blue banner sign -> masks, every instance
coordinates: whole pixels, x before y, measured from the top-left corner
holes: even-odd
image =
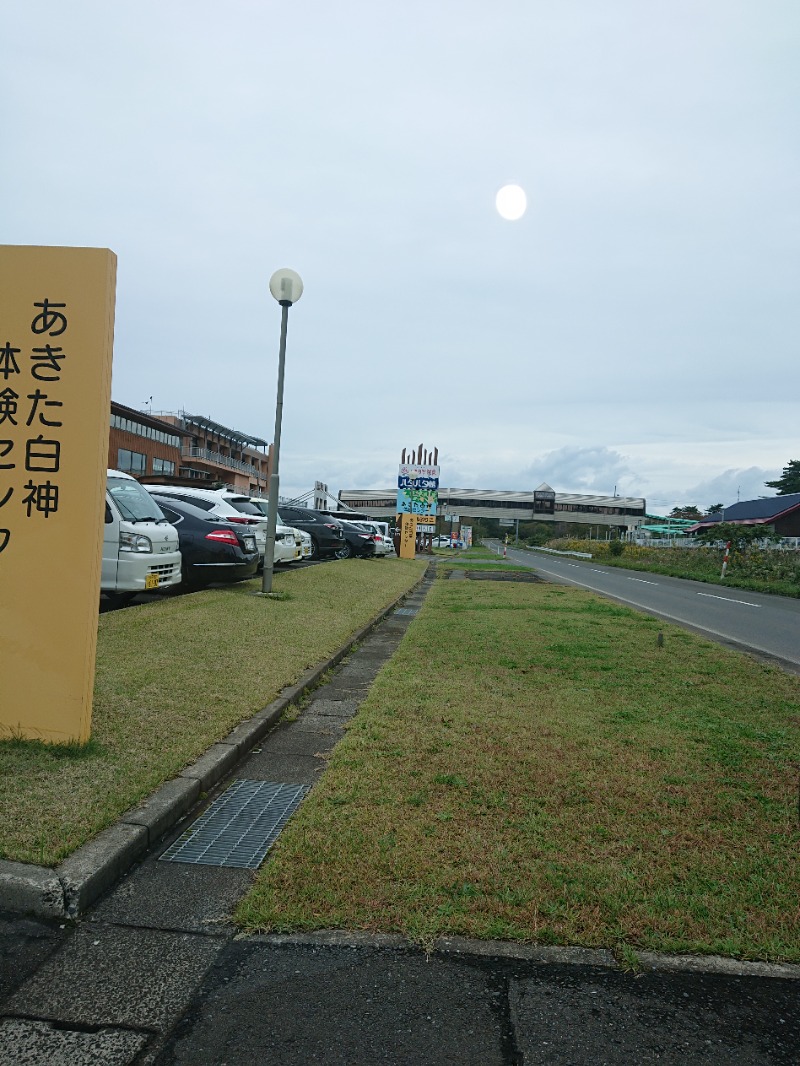
[[[421,477],[413,478],[401,475],[398,479],[398,489],[431,489],[438,490],[438,479]]]
[[[422,516],[435,516],[437,512],[439,477],[439,467],[404,464],[398,469],[397,514],[407,513]]]

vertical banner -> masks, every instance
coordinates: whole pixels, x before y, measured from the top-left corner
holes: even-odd
[[[400,516],[401,520],[400,543],[400,558],[407,558],[414,559],[416,554],[416,542],[417,520],[416,515],[405,513]]]
[[[116,255],[107,249],[0,246],[0,663],[0,737],[15,736],[58,743],[87,740],[90,735],[96,647],[109,426],[116,269]]]
[[[419,515],[436,516],[437,510],[440,468],[435,465],[413,465],[404,463],[399,466],[396,512]]]

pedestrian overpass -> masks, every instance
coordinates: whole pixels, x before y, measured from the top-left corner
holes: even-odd
[[[557,492],[543,483],[536,491],[518,492],[488,489],[438,488],[438,515],[446,518],[450,515],[466,518],[579,524],[629,532],[636,528],[646,518],[646,502],[644,498],[621,496],[600,496]],[[338,504],[344,510],[354,510],[380,520],[393,522],[396,515],[396,490],[351,489],[339,491]]]

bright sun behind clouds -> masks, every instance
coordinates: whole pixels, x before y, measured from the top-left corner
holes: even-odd
[[[513,221],[520,219],[524,215],[527,205],[527,198],[523,189],[518,184],[507,184],[500,189],[496,196],[496,206],[499,214],[506,220]]]

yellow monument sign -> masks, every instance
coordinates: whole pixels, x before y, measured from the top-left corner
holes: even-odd
[[[416,544],[417,516],[412,514],[405,513],[399,516],[400,520],[400,558],[415,558]]]
[[[88,740],[90,733],[97,629],[109,423],[116,270],[116,255],[106,249],[0,246],[0,659],[3,667],[0,688],[0,734],[59,743]]]

